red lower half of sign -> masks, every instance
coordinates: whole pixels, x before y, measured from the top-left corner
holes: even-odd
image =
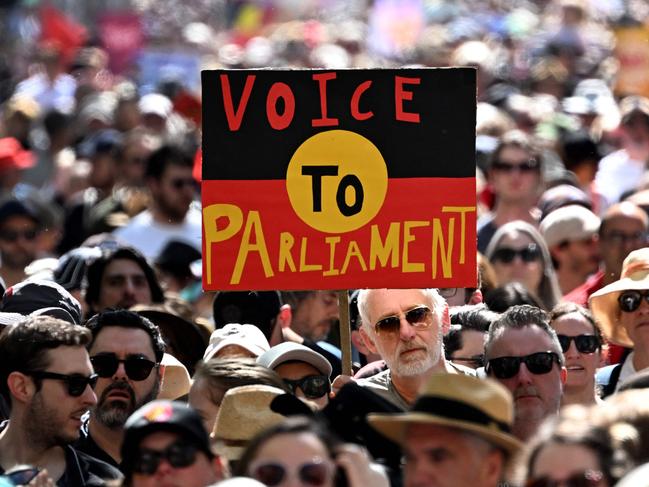
[[[281,290],[432,287],[476,287],[476,195],[474,178],[414,178],[389,180],[387,195],[377,215],[359,229],[348,232],[321,232],[311,227],[298,217],[288,199],[285,180],[216,181],[208,180],[202,183],[203,205],[203,287],[207,290]]]

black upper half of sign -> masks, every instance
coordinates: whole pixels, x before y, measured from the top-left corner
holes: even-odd
[[[438,177],[475,177],[476,72],[474,68],[424,68],[420,69],[343,70],[218,70],[202,72],[203,112],[203,180],[285,179],[288,164],[297,148],[312,135],[328,130],[346,130],[360,134],[372,142],[380,151],[387,165],[389,178]],[[273,128],[269,122],[267,112],[268,93],[276,82],[286,84],[295,101],[294,115],[289,125],[281,131]],[[339,119],[337,126],[313,127],[312,120],[322,118],[320,83],[312,77],[323,73],[335,73],[336,78],[326,81],[326,117]],[[241,115],[241,124],[238,130],[230,130],[224,104],[223,75],[228,77],[233,110]],[[358,86],[369,80],[372,84],[359,98],[358,111],[362,113],[372,112],[374,116],[364,121],[352,117],[351,100]],[[240,105],[247,76],[256,76],[245,109]],[[398,104],[406,114],[419,114],[419,124],[397,118]],[[405,78],[402,100],[396,102],[395,87],[398,77]],[[276,113],[283,115],[285,107],[282,99],[276,104]],[[407,80],[418,80],[418,85]]]

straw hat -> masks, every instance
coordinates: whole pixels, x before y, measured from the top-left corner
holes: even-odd
[[[622,291],[631,290],[649,290],[649,246],[629,253],[623,263],[620,279],[604,287],[591,295],[589,301],[590,309],[598,322],[603,333],[610,342],[627,347],[633,347],[633,343],[629,337],[624,326],[619,323],[620,313],[618,298]]]
[[[165,353],[160,365],[164,366],[164,373],[160,391],[158,395],[158,399],[176,400],[188,394],[191,386],[191,379],[187,369],[177,358],[169,354]]]
[[[510,392],[502,385],[490,379],[481,379],[465,375],[433,374],[409,412],[394,414],[370,414],[367,419],[371,426],[396,443],[403,444],[407,427],[412,424],[429,424],[458,429],[472,433],[502,448],[510,454],[517,452],[523,445],[509,432],[513,422],[513,403]]]
[[[232,461],[238,460],[242,454],[248,442],[260,432],[284,420],[284,416],[271,410],[270,403],[277,397],[286,393],[282,389],[270,386],[258,384],[232,388],[226,392],[218,412],[212,435],[217,442],[215,449],[221,455]]]

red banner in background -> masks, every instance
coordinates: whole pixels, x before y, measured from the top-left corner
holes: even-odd
[[[108,53],[110,57],[109,67],[113,72],[118,74],[127,71],[135,61],[137,55],[143,46],[144,42],[144,36],[140,18],[136,13],[128,11],[112,12],[103,13],[98,20],[98,27],[99,35],[102,45]]]

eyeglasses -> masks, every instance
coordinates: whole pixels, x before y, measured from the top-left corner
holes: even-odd
[[[558,334],[558,338],[561,348],[564,353],[568,351],[571,342],[574,341],[577,350],[581,353],[590,354],[595,352],[599,348],[600,344],[598,338],[594,335],[587,335],[569,336]]]
[[[601,240],[608,241],[616,245],[624,245],[628,243],[639,244],[644,244],[647,240],[647,235],[643,232],[638,232],[631,234],[626,234],[622,232],[616,231],[611,231],[610,233],[601,236]]]
[[[455,362],[459,361],[463,361],[469,363],[475,368],[481,367],[485,365],[485,358],[483,354],[479,354],[481,355],[477,355],[470,357],[451,357],[451,361]]]
[[[531,479],[526,482],[526,487],[597,487],[604,478],[603,472],[597,471],[589,470],[587,471],[579,472],[575,473],[563,480],[555,480],[545,476]]]
[[[47,379],[58,380],[66,383],[67,387],[67,393],[73,397],[80,397],[85,391],[87,386],[90,386],[91,390],[95,388],[98,378],[98,374],[92,374],[89,376],[84,376],[80,374],[71,374],[67,375],[45,371],[29,371],[24,373],[37,379]]]
[[[488,360],[485,370],[489,375],[492,371],[495,377],[499,379],[508,379],[514,377],[519,371],[521,363],[524,363],[531,374],[540,375],[549,373],[552,369],[554,361],[560,365],[560,360],[558,354],[550,351],[539,352],[524,356],[512,356],[500,357]]]
[[[113,353],[102,353],[89,358],[95,371],[99,377],[106,378],[113,376],[116,372],[120,363],[123,363],[126,374],[132,381],[141,381],[146,379],[150,374],[153,368],[157,368],[159,364],[140,356],[129,356],[125,359],[120,359]]]
[[[0,239],[1,239],[7,242],[14,243],[21,238],[28,241],[33,241],[39,233],[34,229],[21,231],[17,230],[11,230],[5,229],[0,232]]]
[[[295,396],[297,388],[301,389],[305,396],[310,399],[314,399],[319,398],[330,392],[331,388],[329,378],[325,375],[311,375],[297,380],[283,379],[284,382]]]
[[[190,466],[196,461],[197,452],[197,448],[193,445],[181,441],[177,441],[168,446],[167,448],[161,451],[146,449],[141,449],[138,453],[134,460],[133,467],[134,472],[149,475],[155,474],[162,460],[166,460],[173,468],[182,468]]]
[[[521,162],[515,163],[511,163],[503,161],[494,161],[491,166],[493,170],[502,172],[507,173],[511,173],[517,171],[524,173],[534,172],[539,170],[539,166],[537,161],[533,159],[529,159]]]
[[[297,467],[297,471],[289,472],[286,466],[279,463],[271,462],[264,462],[251,465],[250,474],[253,478],[261,482],[266,486],[271,487],[279,486],[283,482],[286,477],[290,475],[294,477],[297,475],[302,483],[314,486],[320,486],[324,485],[332,480],[334,472],[333,463],[315,459],[313,461],[305,463]]]
[[[178,179],[173,179],[169,182],[174,189],[179,190],[186,186],[193,187],[191,188],[195,187],[195,183],[194,179],[190,178],[176,178]]]
[[[633,290],[628,290],[623,292],[618,296],[618,301],[620,308],[623,312],[632,312],[636,311],[639,307],[643,298],[649,304],[649,291],[644,291],[644,292]]]
[[[504,263],[509,263],[513,262],[516,256],[520,256],[523,262],[530,263],[540,259],[541,255],[541,249],[535,244],[529,244],[528,246],[521,249],[516,249],[505,247],[500,248],[493,253],[491,260],[494,261],[500,261]]]
[[[427,306],[418,306],[404,313],[405,320],[413,327],[419,329],[426,329],[432,325],[432,311]],[[395,333],[399,331],[401,323],[401,318],[397,315],[393,315],[379,320],[375,325],[375,330],[377,334],[385,333],[388,334]]]

